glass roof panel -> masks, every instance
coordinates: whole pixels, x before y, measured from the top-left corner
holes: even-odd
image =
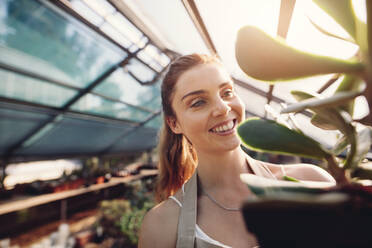
[[[117,12],[113,14],[108,16],[107,15],[106,21],[112,25],[114,27],[120,32],[124,34],[127,37],[133,42],[138,45],[143,35],[141,31],[140,31],[131,23],[121,14],[122,13]]]
[[[35,103],[42,104],[54,107],[60,107],[75,95],[77,94],[77,91],[67,88],[56,85],[43,81],[28,77],[5,70],[0,69],[0,76],[1,80],[0,87],[0,96]]]
[[[88,94],[83,97],[77,102],[71,106],[71,109],[76,111],[83,112],[91,113],[127,120],[138,122],[140,122],[144,120],[151,115],[151,113],[143,110],[138,109],[122,103],[115,102],[105,99],[101,97],[90,94]]]
[[[127,38],[110,24],[108,23],[103,23],[100,27],[101,30],[110,37],[121,45],[126,48],[129,48],[132,44]]]
[[[108,152],[116,153],[125,151],[126,152],[138,152],[146,150],[152,149],[157,145],[158,141],[158,130],[153,128],[147,128],[142,126],[142,127],[134,129],[133,131],[126,136],[119,140],[119,142],[114,145]]]
[[[97,26],[103,23],[104,21],[103,17],[102,17],[86,5],[83,1],[79,0],[71,0],[71,5],[74,10],[79,10],[79,14],[93,24]]]
[[[158,49],[154,46],[150,44],[149,44],[137,54],[138,57],[148,64],[157,71],[160,72],[163,68],[163,67],[167,66],[170,61],[169,57],[164,54]]]
[[[103,73],[109,68],[126,57],[125,52],[118,48],[83,25],[54,7],[49,8],[37,1],[33,0],[6,0],[1,3],[2,13],[0,16],[0,26],[5,28],[0,32],[0,63],[11,65],[19,68],[46,76],[79,87],[84,87]]]
[[[107,16],[115,12],[116,12],[115,8],[109,3],[105,0],[97,0],[93,1],[89,0],[84,0],[85,3],[95,11],[101,15],[102,17]]]
[[[163,38],[169,42],[169,49],[173,50],[182,54],[195,53],[195,52],[204,53],[209,53],[209,52],[190,18],[181,1],[157,0],[158,1],[148,0],[122,0],[128,5],[132,7],[134,11],[136,11],[138,16],[141,16],[141,20],[158,33],[160,33]],[[225,17],[220,19],[226,19]]]
[[[132,76],[127,73],[124,69],[120,68],[113,73],[105,80],[92,91],[112,98],[118,99],[131,104],[147,108],[151,110],[156,110],[160,109],[160,104],[154,100],[160,99],[160,81],[152,85],[142,85],[135,80]]]
[[[86,0],[69,0],[72,4],[75,11],[102,30],[105,33],[113,39],[124,47],[129,49],[130,52],[133,52],[137,50],[144,47],[148,40],[141,31],[128,20],[124,15],[117,11],[113,5],[105,0],[94,1]]]
[[[160,114],[158,115],[149,121],[147,122],[146,123],[144,126],[147,127],[158,129],[162,126],[163,122],[163,116]]]
[[[131,59],[129,63],[125,68],[126,68],[130,71],[129,72],[133,73],[135,77],[139,79],[142,83],[145,83],[153,80],[156,75],[156,72],[155,72],[136,59]]]
[[[8,108],[1,105],[0,106],[0,155],[5,153],[6,150],[13,146],[24,138],[31,131],[37,127],[42,123],[51,117],[51,115],[34,112],[14,109]]]
[[[103,123],[93,120],[84,120],[66,116],[59,122],[43,136],[30,146],[24,147],[17,151],[17,155],[36,155],[40,154],[47,155],[57,155],[92,154],[100,152],[112,144],[115,140],[133,127],[123,124],[113,124]]]

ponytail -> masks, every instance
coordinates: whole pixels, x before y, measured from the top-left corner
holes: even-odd
[[[160,133],[159,152],[159,171],[156,198],[159,202],[166,199],[171,195],[172,195],[182,186],[184,182],[188,180],[194,172],[197,164],[197,159],[196,152],[188,140],[181,134],[176,134],[172,132],[168,125],[164,122],[162,129]]]

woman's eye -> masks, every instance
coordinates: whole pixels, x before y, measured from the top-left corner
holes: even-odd
[[[226,89],[223,93],[223,96],[226,97],[232,97],[234,94],[233,90],[229,89],[227,91]]]
[[[193,101],[191,105],[192,108],[201,106],[206,102],[203,100],[195,100],[197,101]]]

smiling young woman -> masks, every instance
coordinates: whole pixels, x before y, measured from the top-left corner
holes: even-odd
[[[241,182],[239,177],[240,173],[249,173],[277,180],[285,175],[295,177],[301,180],[324,181],[333,181],[332,177],[326,172],[317,167],[310,165],[285,166],[265,163],[252,159],[242,151],[236,131],[237,125],[245,119],[245,110],[242,102],[235,91],[233,81],[217,58],[205,55],[194,54],[180,57],[171,64],[162,84],[162,103],[164,114],[164,123],[160,138],[159,149],[159,173],[157,199],[162,202],[147,213],[142,224],[139,242],[140,247],[257,247],[256,238],[246,230],[241,213],[239,209],[245,199],[252,196],[248,188]]]

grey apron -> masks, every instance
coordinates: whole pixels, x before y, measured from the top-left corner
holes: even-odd
[[[215,245],[195,237],[195,232],[197,212],[197,170],[195,172],[185,185],[184,190],[182,207],[180,211],[178,227],[177,236],[177,241],[176,248],[220,248],[220,246]],[[264,163],[247,156],[247,160],[249,164],[251,169],[255,175],[264,177],[274,179],[275,177],[270,171]]]

